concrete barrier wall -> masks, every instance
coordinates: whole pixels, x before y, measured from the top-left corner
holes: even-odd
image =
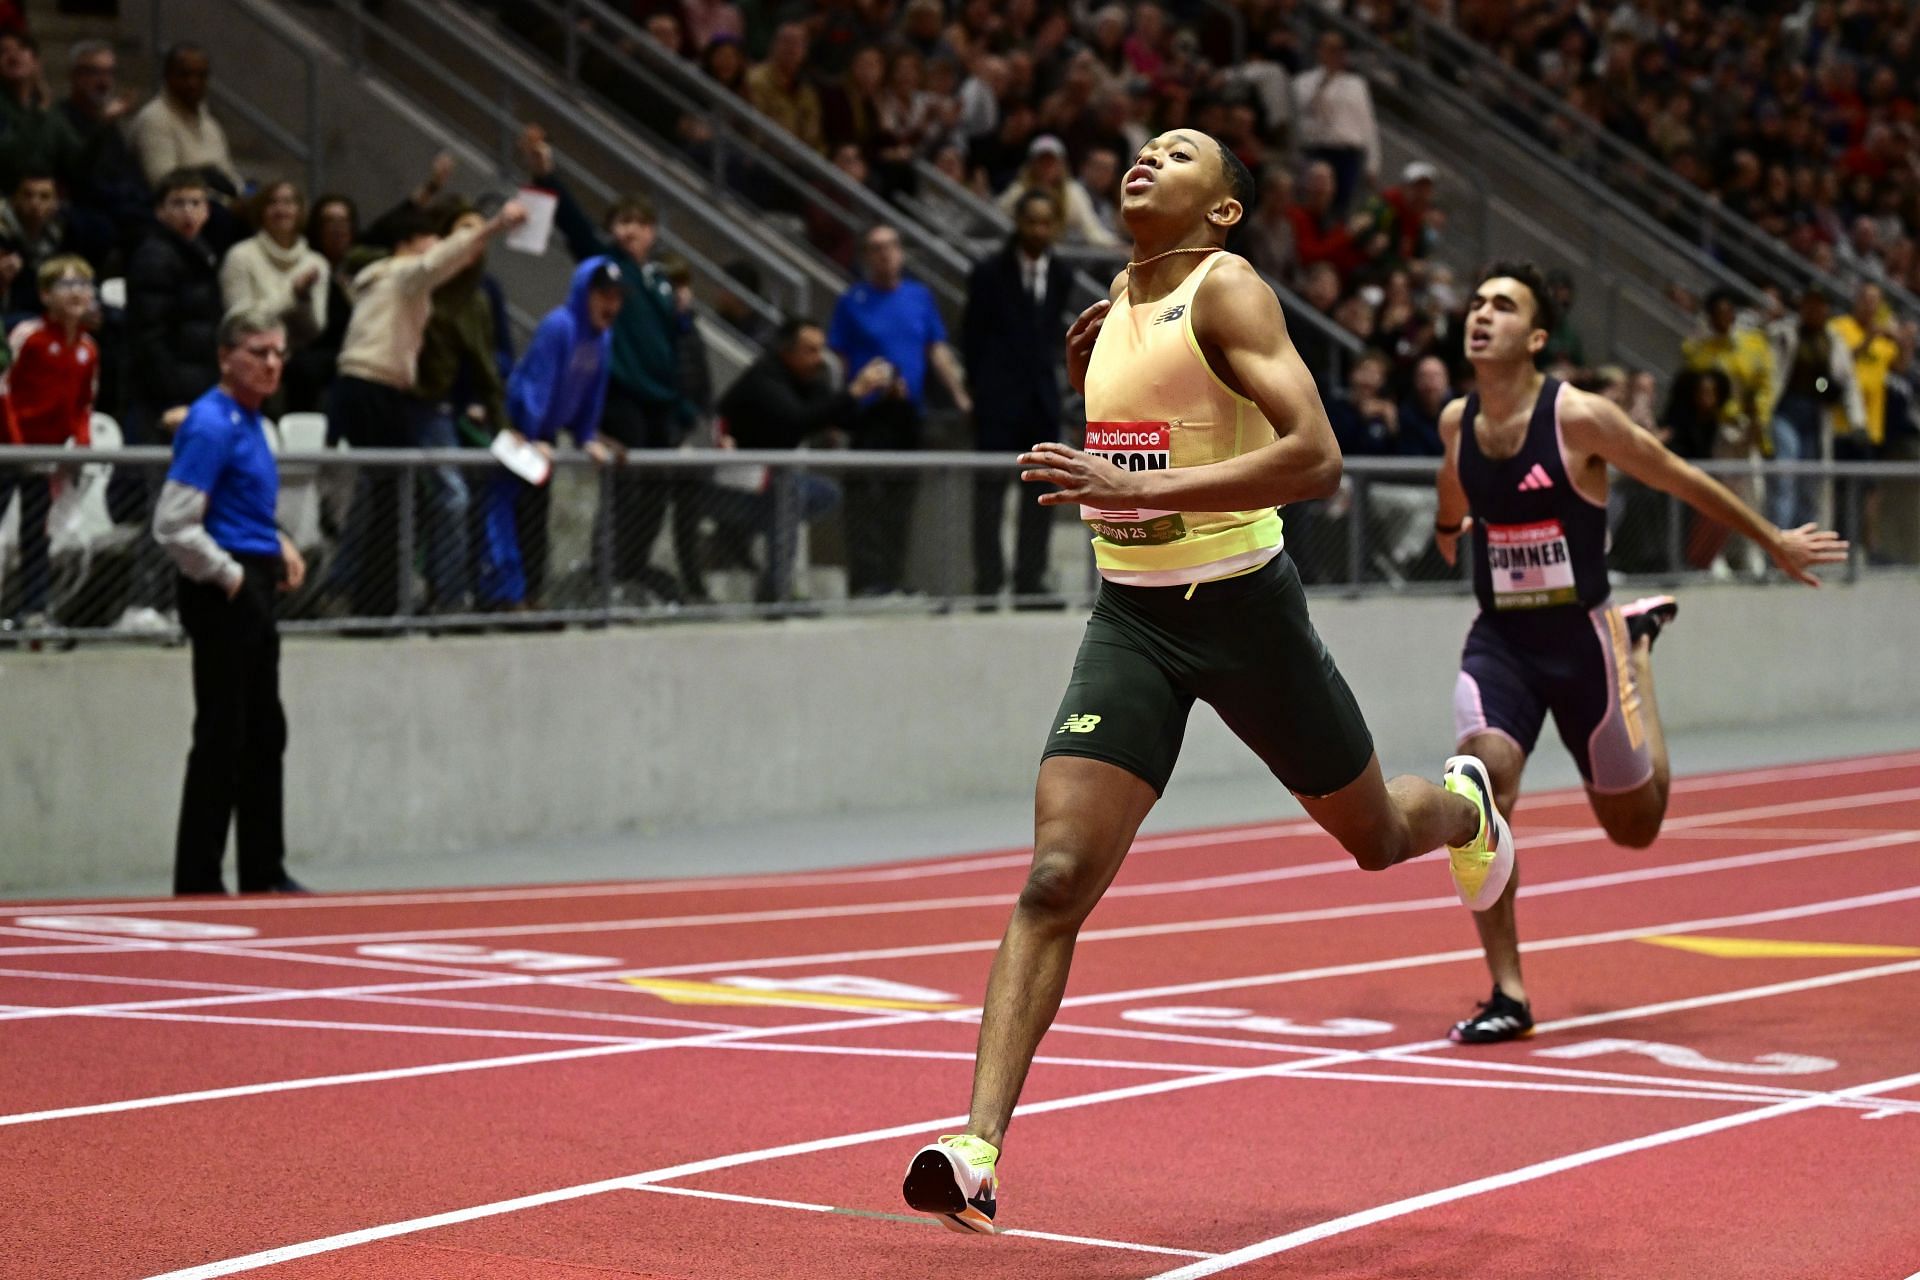
[[[1080,617],[1027,614],[658,627],[544,635],[378,641],[290,640],[285,647],[282,682],[292,733],[287,762],[288,837],[301,865],[317,866],[555,837],[1019,795],[1030,789],[1037,752],[1050,729],[1083,622]],[[168,868],[192,711],[186,651],[98,648],[63,654],[0,654],[0,889],[118,879]],[[1730,586],[1691,593],[1680,625],[1661,643],[1657,697],[1671,727],[1702,728],[1920,711],[1920,687],[1905,656],[1920,628],[1920,585],[1907,579],[1814,591]],[[1388,766],[1432,770],[1451,746],[1450,693],[1471,603],[1455,599],[1318,600],[1315,620],[1357,692]],[[1256,775],[1261,766],[1202,708],[1190,730],[1179,776],[1205,779]]]

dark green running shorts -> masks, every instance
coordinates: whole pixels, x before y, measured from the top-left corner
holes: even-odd
[[[1310,622],[1303,588],[1291,559],[1283,553],[1257,571],[1197,586],[1139,587],[1103,581],[1044,753],[1098,759],[1132,772],[1163,793],[1176,761],[1194,699],[1205,700],[1290,791],[1310,798],[1334,793],[1361,776],[1374,752],[1370,732],[1348,686]]]

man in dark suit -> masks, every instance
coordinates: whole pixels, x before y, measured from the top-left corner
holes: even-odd
[[[1071,296],[1073,268],[1053,253],[1061,218],[1050,196],[1030,191],[1016,206],[1016,229],[1004,250],[978,263],[971,274],[962,330],[962,348],[975,408],[976,447],[981,451],[1017,453],[1038,442],[1058,439],[1061,426],[1064,335],[1074,315]],[[995,597],[1007,580],[1001,533],[1007,487],[1015,481],[1015,470],[979,472],[974,495],[974,548],[977,595]],[[1016,597],[1043,596],[1052,511],[1023,493],[1018,499],[1019,516],[1013,582]]]

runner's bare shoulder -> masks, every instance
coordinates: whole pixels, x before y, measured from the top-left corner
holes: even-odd
[[[1247,335],[1246,326],[1253,326],[1264,339],[1290,344],[1284,312],[1274,290],[1246,258],[1222,251],[1195,294],[1194,331],[1202,341],[1224,346],[1228,338],[1244,341]]]

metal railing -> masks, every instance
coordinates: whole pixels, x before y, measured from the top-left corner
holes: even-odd
[[[488,93],[442,64],[438,57],[354,0],[337,0],[336,9],[349,24],[351,60],[356,69],[372,66],[369,44],[380,41],[404,56],[413,72],[426,77],[492,128],[496,161],[506,173],[517,163],[513,151],[531,106],[553,118],[569,118],[579,112],[578,103],[549,94],[481,44],[462,43],[463,54],[483,61],[494,78],[495,92]],[[655,170],[646,184],[650,194],[666,209],[660,228],[661,246],[685,258],[697,277],[712,288],[730,284],[723,268],[688,237],[686,227],[732,226],[739,232],[729,240],[729,247],[769,276],[768,291],[779,303],[755,297],[747,304],[775,322],[785,312],[811,315],[817,302],[812,281],[781,253],[763,242],[751,219],[714,220],[711,204],[699,198],[700,193],[675,184],[654,182]],[[590,201],[605,205],[622,194],[579,155],[553,143],[554,157],[566,180]],[[629,170],[641,172],[640,160],[603,137],[601,150],[614,153]],[[438,9],[419,0],[391,0],[409,9],[438,17]]]
[[[694,450],[632,453],[608,466],[562,451],[546,487],[524,485],[480,449],[284,452],[278,523],[308,561],[307,581],[282,599],[281,620],[289,632],[379,635],[803,616],[1086,607],[1098,584],[1075,508],[1038,506],[1007,455],[936,452]],[[0,640],[42,646],[102,640],[174,641],[172,567],[150,535],[152,501],[170,459],[167,449],[0,449]],[[1444,564],[1432,545],[1434,459],[1351,458],[1337,494],[1284,509],[1288,550],[1309,585],[1334,594],[1465,593],[1463,570]],[[1833,509],[1843,530],[1871,538],[1876,559],[1899,567],[1868,569],[1865,549],[1825,575],[1850,581],[1867,572],[1920,575],[1920,463],[1730,463],[1701,464],[1765,511]],[[1612,494],[1610,568],[1625,582],[1672,583],[1768,577],[1764,556],[1669,496],[1620,481]]]
[[[876,222],[894,223],[913,256],[917,273],[947,305],[960,306],[971,260],[938,231],[912,219],[902,219],[897,208],[843,172],[746,101],[714,83],[697,68],[662,47],[626,15],[596,0],[523,0],[527,8],[558,24],[564,36],[559,68],[571,85],[597,97],[603,96],[582,74],[582,53],[589,50],[636,85],[670,102],[680,113],[701,118],[714,132],[704,162],[715,188],[738,190],[741,185],[772,180],[781,196],[837,222],[855,237]]]
[[[1676,223],[1691,229],[1688,238],[1705,252],[1725,262],[1752,282],[1774,284],[1790,293],[1812,283],[1839,297],[1861,277],[1825,271],[1685,179],[1655,156],[1636,147],[1568,103],[1546,85],[1505,62],[1471,38],[1415,7],[1405,49],[1426,67],[1456,85],[1491,88],[1490,98],[1507,106],[1510,119],[1524,122],[1535,137],[1570,163],[1604,181],[1672,229]],[[1920,316],[1920,299],[1892,282],[1877,280],[1896,307]]]

